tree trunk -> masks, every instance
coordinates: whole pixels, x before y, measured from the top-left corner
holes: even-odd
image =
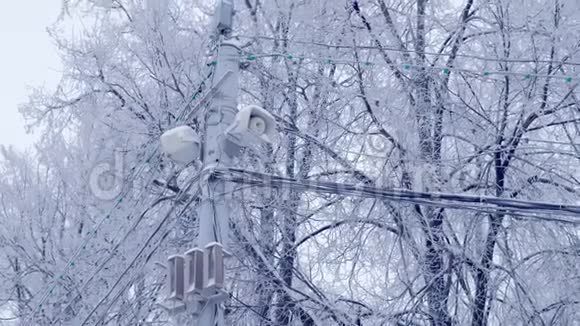
[[[295,247],[297,223],[296,212],[300,198],[299,194],[295,190],[288,190],[284,201],[281,214],[282,220],[281,240],[282,244],[280,260],[280,276],[287,287],[291,287],[292,285],[294,263],[296,255],[296,251]],[[276,316],[276,325],[284,326],[290,324],[292,312],[294,309],[294,305],[293,301],[283,289],[278,292],[279,297],[278,302],[279,307]],[[295,135],[288,135],[287,159],[285,169],[286,177],[295,178],[296,142],[297,140]],[[295,86],[297,82],[295,75],[291,71],[289,80],[290,88],[289,115],[294,122],[297,117],[297,101],[295,93]]]
[[[421,212],[426,240],[425,241],[426,252],[424,260],[424,276],[425,282],[428,286],[427,293],[427,299],[432,326],[444,326],[451,325],[451,319],[449,315],[447,304],[448,300],[448,287],[445,279],[446,273],[444,263],[443,238],[443,212],[429,207],[425,207]],[[419,69],[414,84],[416,95],[416,113],[419,135],[421,159],[426,166],[427,174],[422,176],[423,191],[430,191],[435,181],[434,174],[435,155],[434,150],[434,135],[433,128],[437,126],[434,122],[434,115],[430,91],[430,81],[428,73],[424,67],[428,64],[425,55],[426,30],[425,25],[426,0],[417,0],[417,38],[415,48],[417,54]]]

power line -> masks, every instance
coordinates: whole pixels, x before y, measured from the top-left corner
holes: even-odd
[[[77,291],[79,295],[86,289],[88,285],[94,278],[106,265],[117,253],[117,249],[122,245],[125,240],[127,240],[130,233],[135,230],[138,224],[147,213],[156,205],[166,200],[171,198],[178,199],[183,195],[190,189],[193,184],[198,181],[200,177],[200,172],[194,176],[187,182],[188,186],[179,190],[180,191],[170,197],[158,197],[153,204],[143,212],[138,220],[134,222],[134,224],[128,232],[124,236],[122,240],[115,244],[112,244],[110,250],[111,254],[105,259],[95,271],[91,277],[89,277]],[[65,308],[66,309],[61,309],[57,317],[58,318],[62,312],[67,310],[74,302],[70,302]],[[196,196],[192,196],[190,201],[194,200]],[[53,324],[59,320],[55,320],[52,324]]]
[[[531,201],[485,196],[479,196],[445,193],[422,192],[399,189],[385,188],[362,185],[309,180],[300,181],[295,179],[233,168],[213,171],[215,176],[236,183],[275,187],[283,187],[287,186],[296,189],[343,195],[404,201],[418,203],[428,201],[432,205],[455,203],[473,204],[472,208],[487,208],[496,211],[511,211],[533,213],[554,213],[576,217],[580,217],[580,206],[561,203],[557,204],[545,202]],[[580,220],[567,220],[550,217],[551,220],[576,224],[580,224]]]
[[[68,259],[64,270],[56,276],[48,286],[45,293],[36,307],[31,317],[34,318],[48,298],[61,281],[67,276],[70,271],[76,264],[76,260],[87,247],[89,242],[96,237],[96,235],[105,222],[110,221],[113,213],[120,206],[123,201],[124,196],[130,189],[126,189],[125,193],[121,193],[114,206],[110,208],[107,214],[99,221],[94,229],[90,231],[86,237],[83,240],[80,245],[75,251],[72,257]],[[133,171],[132,180],[134,180],[137,176],[143,172],[145,167],[155,155],[155,151],[154,151],[147,156],[145,163],[140,166],[137,173],[135,168]],[[43,290],[39,290],[32,298],[36,297]],[[137,203],[133,206],[136,207]]]
[[[540,147],[539,146],[535,147],[530,146],[526,147],[518,147],[518,151],[530,151],[522,153],[528,155],[541,155],[550,154],[559,155],[557,154],[566,155],[577,155],[577,153],[572,151],[562,150],[554,151],[550,148]],[[385,160],[394,158],[392,156],[388,156],[363,152],[364,151],[358,151],[336,148],[334,151],[355,156],[381,159]],[[466,155],[464,156],[460,156],[444,159],[440,159],[437,163],[443,166],[455,166],[455,164],[461,164],[463,160],[467,160],[473,157],[473,155]],[[425,161],[419,158],[414,159],[398,158],[397,157],[396,162],[413,163],[425,163]],[[494,149],[489,149],[478,154],[477,156],[486,156],[494,153]],[[361,144],[361,149],[365,149],[365,146]]]
[[[487,213],[492,213],[501,210],[509,210],[509,214],[525,217],[531,217],[544,220],[575,224],[579,225],[580,221],[569,220],[555,217],[529,216],[516,213],[521,211],[537,210],[551,212],[563,212],[575,216],[580,215],[580,206],[527,201],[489,197],[434,193],[429,193],[372,187],[348,184],[314,181],[301,182],[297,180],[237,169],[227,169],[226,171],[235,174],[243,175],[242,178],[231,178],[225,177],[224,170],[215,171],[214,175],[228,181],[245,184],[278,187],[288,185],[306,190],[331,193],[342,195],[351,195],[384,199],[393,199],[420,204],[460,209],[467,209]],[[478,203],[480,206],[463,206],[441,201],[456,201],[466,203]],[[491,204],[497,206],[486,210],[484,204]],[[265,181],[260,184],[255,181]],[[248,174],[253,178],[247,178]]]
[[[152,206],[145,210],[130,229],[125,235],[123,239],[115,244],[113,243],[109,251],[111,254],[107,257],[103,261],[87,280],[79,287],[75,290],[77,293],[76,297],[80,297],[88,285],[117,254],[118,253],[118,249],[128,237],[131,232],[136,228],[137,224],[141,221],[143,216],[147,213],[157,204],[168,198],[167,197],[163,198],[159,197],[156,201]],[[59,311],[55,318],[51,324],[52,325],[59,321],[58,317],[59,318],[63,311],[67,311],[75,301],[75,297],[74,296],[64,309],[59,309]],[[67,302],[65,294],[64,298],[63,302]],[[74,291],[68,291],[67,295],[73,292]],[[170,197],[173,198],[174,196]]]
[[[108,292],[89,313],[80,325],[84,325],[105,301],[111,294],[114,290],[120,283],[130,270],[134,267],[136,262],[148,246],[153,239],[159,232],[163,226],[167,221],[177,206],[178,205],[172,205],[167,213],[163,216],[162,220],[158,223],[153,232],[146,240],[143,245],[135,256],[117,279],[111,288]],[[193,179],[188,186],[182,189],[181,193],[185,193],[190,190],[199,176],[200,175],[196,175]],[[188,204],[179,212],[178,216],[183,215],[187,210],[189,206],[194,200],[198,196],[192,196]]]
[[[578,75],[560,75],[542,74],[535,72],[524,72],[493,70],[477,70],[448,66],[422,65],[407,63],[390,64],[383,62],[368,61],[328,57],[306,55],[287,53],[250,53],[245,57],[238,57],[242,62],[251,63],[260,58],[279,57],[294,61],[298,59],[316,61],[324,64],[333,65],[339,64],[360,66],[361,69],[371,69],[374,67],[389,67],[387,68],[397,67],[402,71],[411,71],[411,69],[435,71],[443,75],[447,75],[453,72],[463,73],[498,81],[492,78],[494,76],[517,76],[522,77],[522,80],[531,80],[535,78],[545,78],[565,80],[568,84],[578,78]]]
[[[522,141],[543,143],[550,144],[559,145],[574,146],[572,147],[580,146],[580,143],[566,142],[555,141],[547,140],[533,139],[527,138],[523,138]]]
[[[531,59],[526,58],[522,59],[498,58],[485,57],[481,56],[465,54],[455,54],[431,52],[426,51],[424,52],[420,51],[396,48],[385,46],[380,47],[376,46],[369,46],[359,45],[355,46],[349,45],[331,44],[309,41],[284,39],[259,35],[255,36],[245,35],[235,35],[239,38],[252,39],[263,39],[281,42],[285,42],[310,45],[329,48],[340,49],[367,50],[383,50],[391,52],[410,53],[449,57],[452,56],[467,58],[476,60],[503,63],[540,63],[561,65],[580,66],[580,62],[551,60]]]

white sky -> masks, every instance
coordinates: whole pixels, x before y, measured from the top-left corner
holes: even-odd
[[[42,86],[53,90],[59,80],[60,60],[49,36],[46,31],[46,27],[56,20],[60,11],[62,0],[14,0],[12,1],[3,1],[0,10],[0,145],[13,145],[20,149],[24,149],[32,144],[34,137],[25,133],[23,120],[18,111],[18,105],[26,101],[30,88]]]

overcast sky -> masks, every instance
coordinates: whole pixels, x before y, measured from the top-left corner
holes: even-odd
[[[43,86],[53,90],[58,81],[60,68],[60,61],[53,45],[46,31],[46,27],[56,19],[60,11],[62,0],[16,0],[12,1],[2,1],[2,7],[0,11],[0,145],[13,145],[21,149],[31,145],[34,139],[33,135],[26,135],[23,122],[17,109],[19,104],[26,101],[30,86]]]

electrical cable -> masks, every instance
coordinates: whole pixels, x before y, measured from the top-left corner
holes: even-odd
[[[485,61],[503,63],[540,63],[561,65],[580,66],[580,62],[562,61],[552,60],[530,59],[525,58],[521,59],[499,58],[484,57],[482,56],[463,54],[440,53],[424,51],[426,52],[412,50],[402,49],[384,46],[380,47],[376,46],[369,46],[359,45],[355,46],[335,44],[327,44],[318,42],[286,39],[258,35],[254,36],[239,34],[234,36],[238,38],[253,39],[263,39],[275,41],[309,45],[336,49],[371,50],[383,50],[391,52],[408,53],[412,53],[436,56],[438,57],[442,56],[449,57],[451,56],[467,58],[481,61]]]
[[[108,292],[91,311],[81,324],[84,325],[96,311],[112,293],[116,286],[118,286],[123,278],[134,265],[145,249],[147,247],[154,237],[172,214],[175,209],[178,205],[171,205],[169,210],[158,224],[151,235],[150,235],[136,255],[133,259],[121,274],[121,275],[116,281]],[[199,179],[199,174],[192,179],[188,186],[182,189],[182,193],[188,192],[195,183],[195,180]],[[178,215],[184,214],[187,210],[189,206],[194,200],[196,196],[192,196],[188,203],[181,211]]]
[[[320,181],[301,181],[293,179],[233,168],[223,170],[215,170],[215,177],[232,182],[263,186],[282,187],[286,186],[305,191],[314,191],[342,195],[347,194],[353,196],[382,199],[396,200],[433,205],[434,204],[440,205],[454,203],[472,204],[469,208],[490,208],[496,211],[534,212],[556,213],[580,218],[580,206],[568,204],[556,204],[543,202],[484,196],[479,196],[444,193],[422,192],[399,189],[393,189],[351,184]],[[562,222],[568,222],[580,225],[580,219],[577,220],[558,220]],[[464,205],[451,208],[468,208]],[[548,220],[556,220],[553,216]]]
[[[112,244],[109,250],[111,253],[94,271],[90,277],[76,290],[77,296],[81,296],[81,295],[87,287],[90,282],[97,276],[114,256],[116,256],[118,249],[128,237],[131,232],[135,229],[147,212],[158,204],[162,202],[167,199],[175,198],[175,196],[167,197],[163,197],[159,196],[151,207],[148,208],[144,211],[131,228],[120,241],[115,244]],[[74,302],[75,298],[73,298],[70,303],[68,303],[64,309],[60,309],[55,318],[51,323],[52,325],[60,320],[58,319],[63,311],[67,311],[67,309],[71,307]]]
[[[441,74],[447,75],[454,71],[496,81],[503,81],[501,80],[493,79],[492,76],[520,76],[524,80],[530,80],[534,78],[545,78],[565,80],[567,84],[580,77],[577,75],[560,75],[542,74],[534,72],[523,72],[496,70],[475,70],[471,69],[447,66],[424,65],[420,65],[408,63],[390,64],[381,62],[365,61],[360,61],[349,59],[305,55],[282,53],[252,53],[245,57],[233,57],[230,59],[238,59],[242,62],[250,63],[254,62],[259,58],[281,57],[290,60],[294,60],[298,59],[314,61],[332,65],[340,64],[345,65],[360,65],[364,69],[369,69],[373,67],[385,67],[390,68],[397,65],[403,71],[411,71],[412,67],[423,71],[424,70],[437,71]]]
[[[50,282],[45,293],[36,307],[31,317],[34,318],[39,311],[44,303],[57,286],[60,280],[64,280],[64,277],[67,276],[71,268],[75,265],[75,261],[86,248],[88,244],[96,235],[105,222],[110,220],[112,213],[118,208],[123,201],[124,195],[126,195],[129,189],[125,189],[125,194],[121,193],[114,206],[110,208],[108,212],[97,224],[94,229],[89,232],[87,237],[82,241],[80,246],[76,249],[74,253],[68,260],[64,270]],[[145,163],[141,165],[137,173],[135,173],[135,169],[132,170],[133,173],[130,180],[132,180],[143,171],[145,167],[150,161],[156,153],[156,147],[145,161]],[[42,290],[41,288],[32,298],[36,297]]]

